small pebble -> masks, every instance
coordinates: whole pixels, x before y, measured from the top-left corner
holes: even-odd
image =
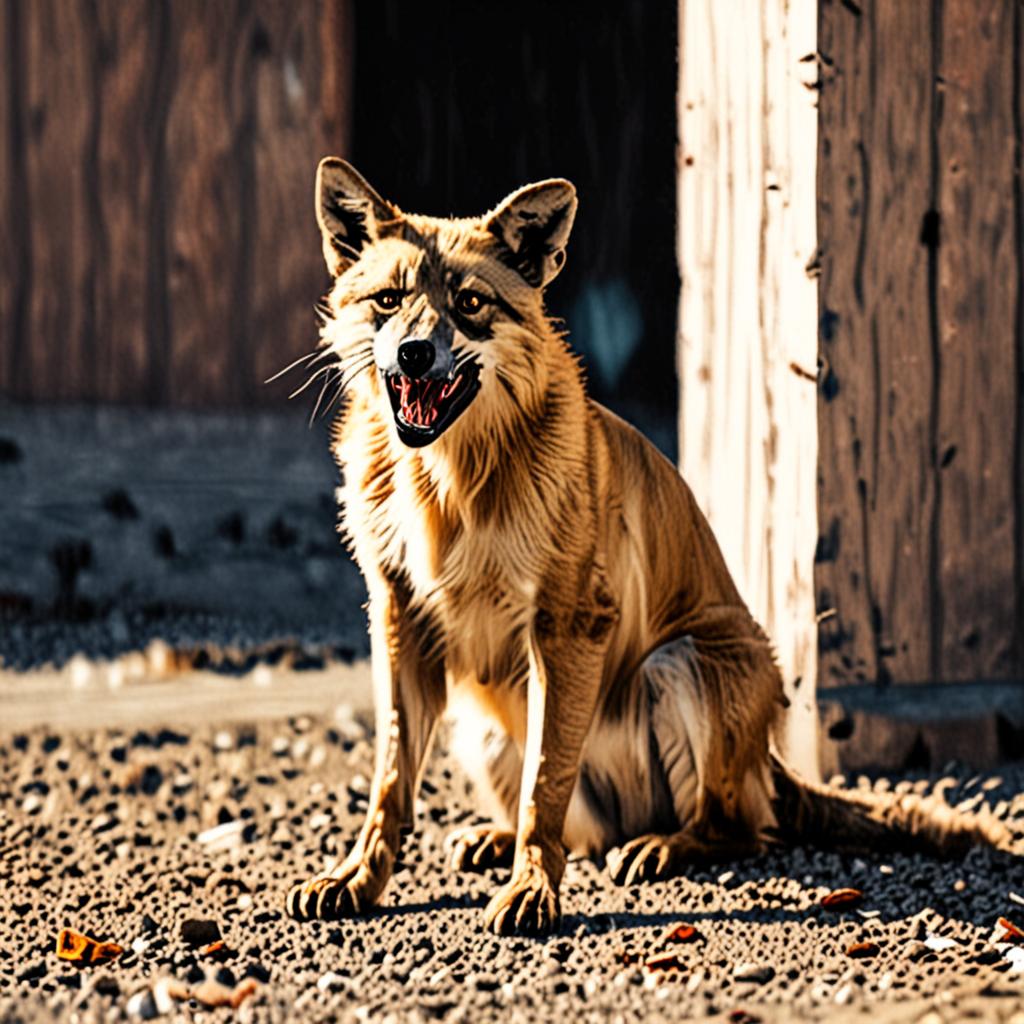
[[[329,971],[320,976],[316,984],[318,989],[323,992],[334,991],[340,991],[345,985],[346,979],[341,975],[333,971]]]
[[[125,1005],[125,1012],[128,1017],[136,1019],[149,1020],[154,1019],[160,1014],[152,990],[148,987],[133,994]]]
[[[763,984],[771,980],[775,974],[774,968],[769,965],[752,963],[741,963],[734,968],[733,975],[737,980]]]

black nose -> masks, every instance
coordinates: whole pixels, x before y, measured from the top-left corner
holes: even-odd
[[[405,375],[412,378],[419,378],[425,375],[433,365],[435,357],[435,349],[433,344],[426,340],[411,340],[403,343],[398,348],[397,357],[400,368]]]

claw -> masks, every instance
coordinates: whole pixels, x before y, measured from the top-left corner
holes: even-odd
[[[511,867],[515,841],[514,833],[488,826],[473,826],[450,833],[445,841],[445,849],[450,852],[449,863],[453,870],[472,871],[481,871],[494,867]]]
[[[641,836],[625,844],[621,849],[611,852],[608,857],[609,870],[613,881],[620,885],[629,886],[666,879],[675,873],[675,851],[670,837],[660,836]]]
[[[318,904],[318,893],[314,882],[306,886],[303,890],[300,902],[300,906],[301,916],[305,919],[309,919],[315,917]]]
[[[507,934],[505,927],[505,922],[511,907],[505,906],[497,915],[493,922],[492,928],[495,933],[501,935]]]
[[[390,875],[390,863],[387,855],[379,850],[382,843],[368,856],[364,853],[360,859],[346,862],[330,872],[313,878],[304,884],[295,886],[288,893],[285,903],[287,912],[293,917],[300,920],[314,919],[332,920],[361,914],[375,904]]]
[[[300,905],[300,900],[303,888],[302,884],[297,884],[291,888],[286,897],[286,911],[290,917],[297,918],[301,918]]]
[[[556,929],[560,918],[560,914],[557,895],[545,875],[531,872],[514,879],[495,894],[487,908],[486,916],[490,930],[500,935],[524,934],[529,935],[542,935]]]
[[[333,919],[336,915],[336,905],[339,894],[340,886],[334,885],[335,886],[328,885],[321,888],[318,895],[315,908],[315,915],[317,919],[324,920]]]

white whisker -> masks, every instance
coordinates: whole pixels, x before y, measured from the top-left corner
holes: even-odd
[[[337,364],[333,364],[322,367],[314,373],[299,387],[288,396],[289,400],[293,399],[304,392],[319,376],[329,374],[337,369]]]

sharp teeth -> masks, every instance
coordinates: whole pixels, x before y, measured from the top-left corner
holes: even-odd
[[[462,374],[460,374],[452,380],[446,383],[443,388],[441,394],[441,400],[445,399],[455,392],[462,378]]]

